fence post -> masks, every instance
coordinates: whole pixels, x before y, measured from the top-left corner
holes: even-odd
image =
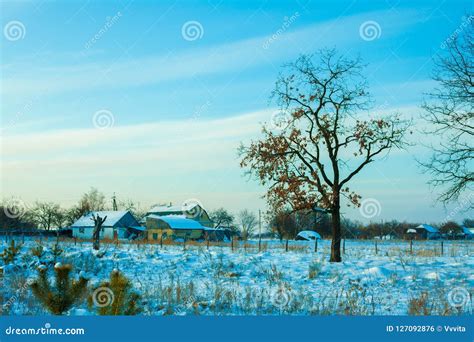
[[[185,251],[186,247],[186,234],[183,240],[183,251]]]
[[[234,251],[234,238],[232,235],[231,240],[231,251]]]
[[[316,237],[315,241],[315,245],[314,250],[316,253],[318,249],[318,240]]]
[[[77,237],[74,237],[74,246],[76,246],[77,242]]]
[[[286,244],[285,249],[287,253],[288,251],[288,247],[289,241],[290,240],[286,239]]]
[[[345,254],[345,243],[346,239],[344,237],[343,242],[343,254]]]
[[[410,239],[410,254],[413,254],[413,239]]]
[[[206,238],[207,250],[209,250],[209,238],[208,237]]]
[[[164,247],[163,246],[163,232],[161,232],[160,237],[160,248]]]
[[[378,252],[377,239],[376,241],[375,239],[375,253],[377,256]]]
[[[441,257],[444,253],[444,242],[445,241],[441,240]]]

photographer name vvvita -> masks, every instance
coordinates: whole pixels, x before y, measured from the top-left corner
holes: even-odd
[[[463,333],[466,332],[466,327],[463,325],[437,325],[439,326],[429,325],[389,325],[385,327],[387,332],[432,332],[459,332]]]

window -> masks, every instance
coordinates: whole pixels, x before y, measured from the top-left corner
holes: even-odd
[[[153,233],[153,240],[157,240],[158,238],[158,234],[157,233]]]
[[[84,233],[85,229],[84,231],[84,227],[80,227],[79,229],[79,233]]]

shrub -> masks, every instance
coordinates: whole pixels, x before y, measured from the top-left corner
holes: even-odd
[[[70,273],[73,267],[69,264],[63,265],[59,263],[54,266],[55,276],[55,280],[54,289],[47,277],[47,267],[43,265],[38,267],[38,278],[31,284],[31,288],[34,295],[50,312],[56,315],[60,315],[69,310],[74,304],[82,299],[86,293],[88,280],[81,275],[78,281],[70,279]]]
[[[41,244],[37,244],[37,246],[36,246],[31,249],[31,253],[32,255],[37,257],[40,258],[44,255],[44,248]]]
[[[141,308],[139,302],[141,298],[139,294],[133,291],[133,287],[130,281],[121,273],[117,270],[112,270],[109,281],[104,282],[94,290],[93,294],[88,298],[88,302],[90,309],[94,304],[97,308],[97,313],[100,315],[135,315],[141,312]]]
[[[14,240],[11,240],[10,245],[9,247],[5,249],[2,253],[2,257],[4,261],[5,264],[13,263],[20,250],[22,245],[20,244],[16,245]]]
[[[309,273],[308,275],[309,279],[313,279],[316,278],[321,271],[322,266],[321,265],[321,264],[315,261],[316,262],[312,262],[309,266]]]

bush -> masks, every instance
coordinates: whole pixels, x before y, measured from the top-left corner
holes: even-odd
[[[21,244],[17,245],[16,245],[14,240],[11,240],[10,245],[9,247],[5,249],[2,253],[2,257],[4,261],[5,264],[8,264],[13,263],[20,250],[22,245]]]
[[[96,306],[98,315],[135,315],[141,312],[141,308],[139,302],[141,298],[139,294],[133,291],[133,287],[130,281],[121,273],[117,270],[113,270],[110,275],[110,280],[102,283],[96,288],[88,299],[89,308]]]
[[[77,302],[84,298],[87,288],[88,280],[81,276],[78,281],[70,279],[70,273],[73,267],[69,264],[63,265],[59,263],[54,266],[55,276],[55,281],[54,288],[49,282],[47,276],[47,267],[42,265],[38,267],[38,278],[31,284],[31,288],[34,295],[50,312],[56,315],[60,315],[67,311]]]

